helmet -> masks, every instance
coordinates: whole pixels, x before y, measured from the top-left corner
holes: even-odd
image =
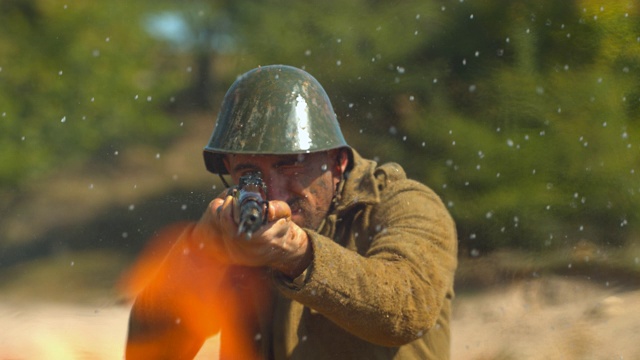
[[[297,154],[324,151],[348,146],[344,139],[328,96],[318,81],[305,71],[294,67],[282,65],[272,65],[257,68],[249,71],[238,78],[226,93],[211,137],[203,152],[206,167],[211,173],[228,174],[223,162],[223,154],[270,154],[274,155]]]

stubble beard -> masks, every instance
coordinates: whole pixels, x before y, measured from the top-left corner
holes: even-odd
[[[316,209],[303,198],[295,198],[288,202],[291,209],[294,222],[301,227],[313,230],[317,230],[320,225],[328,213],[328,209]]]

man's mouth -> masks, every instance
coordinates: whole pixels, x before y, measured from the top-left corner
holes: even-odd
[[[291,210],[292,214],[301,213],[302,211],[301,200],[303,199],[297,198],[293,198],[295,199],[288,200],[287,203],[289,206]]]
[[[300,198],[296,198],[288,201],[287,202],[291,210],[291,214],[292,218],[293,221],[300,226],[302,226],[305,220],[303,207],[302,206],[302,202]]]

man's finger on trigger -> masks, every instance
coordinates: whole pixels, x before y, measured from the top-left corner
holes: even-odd
[[[235,196],[227,195],[225,199],[224,200],[223,207],[223,211],[230,211],[230,213],[233,219],[236,224],[239,223],[239,209],[237,209],[238,204],[236,200],[237,200]]]

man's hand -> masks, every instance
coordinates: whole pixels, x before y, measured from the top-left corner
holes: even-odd
[[[291,210],[286,202],[275,200],[269,202],[267,222],[248,239],[242,234],[238,236],[238,219],[239,215],[234,197],[227,195],[224,199],[218,198],[213,200],[196,226],[196,230],[207,246],[212,246],[218,254],[231,264],[255,267],[263,266],[270,267],[277,270],[291,278],[295,278],[307,268],[312,259],[312,251],[306,232],[291,220]]]

